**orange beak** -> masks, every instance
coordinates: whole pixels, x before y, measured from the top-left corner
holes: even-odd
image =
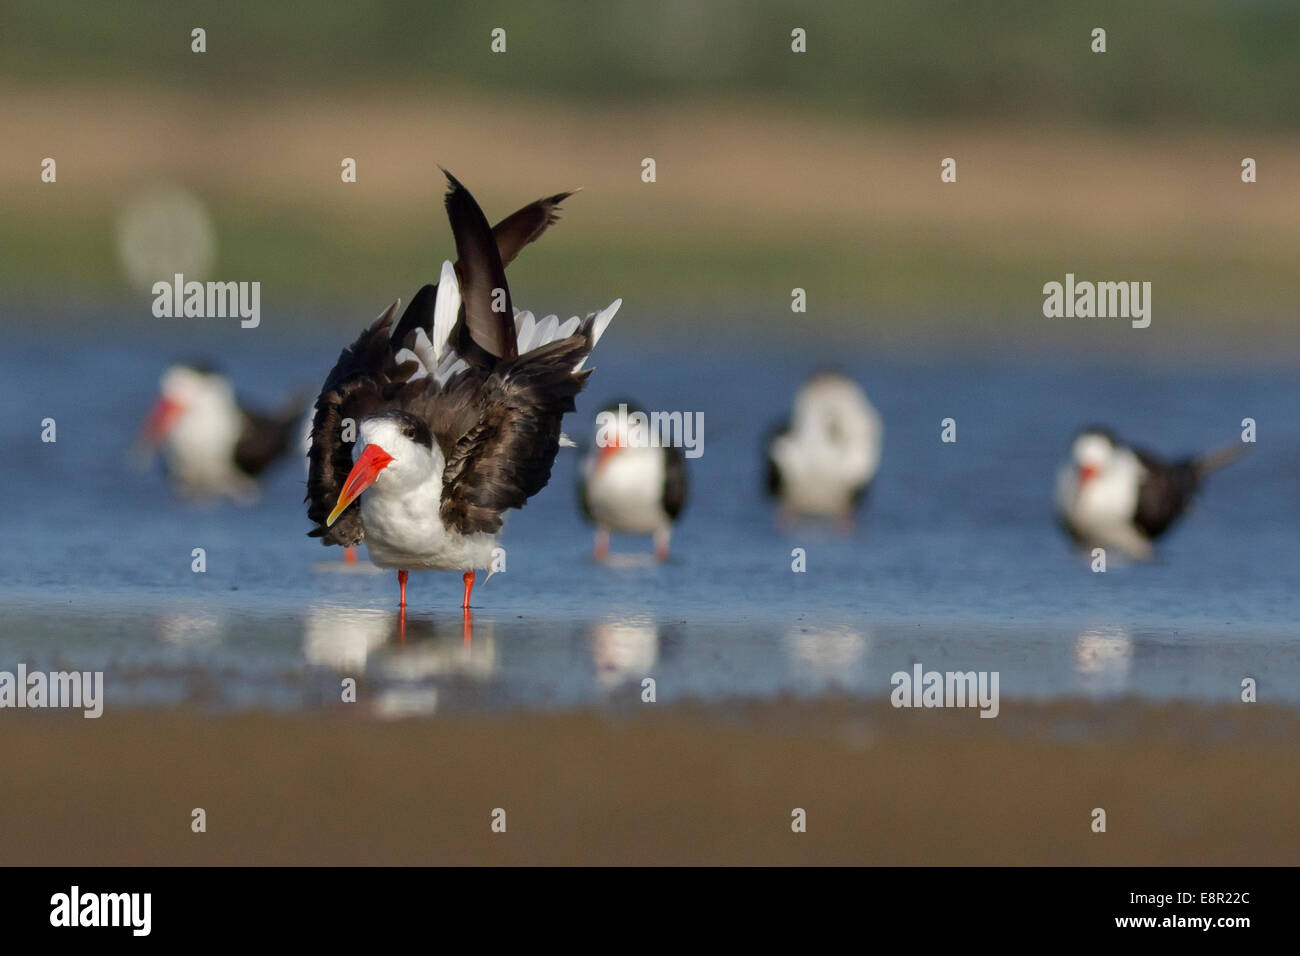
[[[350,472],[335,507],[326,520],[326,526],[330,527],[350,504],[375,482],[380,472],[392,462],[393,458],[378,445],[370,444],[364,450]]]
[[[1080,485],[1096,477],[1099,473],[1099,469],[1096,466],[1084,465],[1079,467],[1078,472]]]
[[[622,443],[616,439],[614,442],[601,447],[597,463],[597,467],[604,465],[613,455],[622,449]]]
[[[156,447],[171,429],[182,409],[179,403],[164,396],[159,398],[151,410],[142,428],[141,441],[151,448]]]

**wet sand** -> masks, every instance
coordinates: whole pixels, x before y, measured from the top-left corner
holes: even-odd
[[[1083,864],[1300,864],[1299,713],[1263,705],[1217,708],[1176,705],[1003,702],[1001,717],[981,720],[974,711],[909,711],[858,702],[822,701],[699,707],[650,705],[610,712],[454,716],[389,722],[368,719],[362,704],[323,714],[209,716],[192,712],[134,710],[87,721],[64,713],[4,712],[0,744],[0,857],[7,864]],[[207,833],[191,833],[191,809],[207,811]],[[1107,833],[1090,831],[1094,807],[1107,810]],[[792,809],[807,810],[807,833],[791,832]],[[493,808],[506,810],[506,833],[491,832]]]

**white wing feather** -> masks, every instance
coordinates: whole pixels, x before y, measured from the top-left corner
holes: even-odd
[[[444,260],[439,281],[434,311],[432,339],[421,329],[417,329],[412,349],[402,348],[395,357],[398,363],[415,359],[420,368],[409,380],[414,381],[431,374],[440,385],[469,365],[450,348],[449,338],[459,316],[462,300],[453,264]],[[515,309],[517,350],[521,356],[551,342],[566,338],[576,333],[582,323],[576,315],[561,323],[555,314],[538,321],[530,311]],[[622,304],[621,297],[601,311],[587,315],[592,321],[592,349],[596,345]],[[585,358],[575,366],[575,373],[585,365]]]
[[[445,356],[450,335],[458,317],[462,301],[453,264],[449,261],[444,261],[438,285],[434,311],[433,334],[431,345],[434,358],[433,366],[437,365]]]
[[[619,298],[604,309],[594,314],[594,320],[592,326],[592,346],[593,350],[620,307],[623,299]],[[575,372],[582,369],[586,361],[586,356],[575,367]]]
[[[517,312],[516,319],[517,350],[520,355],[532,350],[537,332],[537,324],[532,313],[529,311]]]
[[[438,384],[444,384],[451,375],[468,366],[458,360],[449,347],[449,337],[459,315],[461,298],[454,268],[450,261],[444,261],[439,280],[435,302],[431,339],[423,328],[416,328],[413,347],[400,349],[394,356],[398,364],[414,360],[419,368],[408,380],[414,382],[433,374]]]

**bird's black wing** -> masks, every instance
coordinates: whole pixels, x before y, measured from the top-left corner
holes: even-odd
[[[297,432],[297,425],[304,409],[299,408],[292,413],[276,417],[241,406],[242,427],[240,436],[234,448],[234,461],[237,468],[251,477],[257,477],[272,463],[286,454],[294,444]]]
[[[503,266],[508,266],[525,246],[539,238],[546,229],[558,220],[558,204],[572,195],[571,191],[556,194],[536,201],[522,208],[495,225],[492,230]]]
[[[1138,501],[1133,523],[1148,537],[1153,539],[1161,534],[1183,513],[1194,498],[1199,482],[1194,458],[1171,463],[1162,462],[1146,451],[1134,449],[1135,454],[1146,471],[1146,475],[1139,486]]]
[[[558,205],[573,192],[563,192],[536,201],[518,210],[494,226],[492,231],[503,267],[509,265],[526,245],[536,240],[558,219]],[[392,331],[392,337],[395,347],[410,346],[408,336],[418,328],[423,328],[428,335],[432,334],[432,324],[437,288],[437,283],[424,285]],[[461,264],[457,261],[456,266],[459,275]]]
[[[782,492],[783,481],[779,466],[772,453],[772,445],[775,440],[787,432],[789,428],[789,422],[782,421],[772,426],[769,430],[763,445],[765,483],[764,489],[769,496],[780,499]]]
[[[669,518],[675,522],[685,507],[687,496],[687,479],[684,455],[679,447],[667,446],[662,449],[664,453],[665,477],[662,505]]]
[[[477,202],[465,187],[449,173],[445,173],[451,186],[444,201],[455,239],[458,258],[455,268],[464,308],[451,342],[457,351],[472,364],[493,364],[476,353],[474,346],[495,360],[510,361],[518,356],[514,313],[501,255],[486,218]]]
[[[316,526],[308,534],[321,538],[323,544],[352,545],[360,543],[364,537],[359,505],[356,501],[341,514],[332,527],[325,527],[325,521],[335,505],[353,464],[352,455],[357,426],[361,419],[379,409],[394,396],[415,369],[414,361],[398,366],[391,342],[391,327],[399,303],[395,302],[348,347],[343,350],[328,376],[316,402],[312,428],[307,489],[308,516]]]
[[[477,202],[455,178],[447,174],[451,187],[445,200],[458,251],[457,278],[464,302],[451,338],[452,347],[469,365],[441,387],[418,380],[403,392],[403,405],[426,420],[445,455],[441,515],[445,525],[463,534],[500,531],[503,510],[520,507],[546,484],[558,449],[563,414],[574,409],[574,400],[590,373],[574,369],[592,350],[594,313],[571,335],[518,355],[514,319],[501,258],[495,239]]]
[[[500,531],[504,510],[520,507],[547,484],[558,449],[563,415],[574,410],[574,399],[585,384],[590,370],[574,371],[574,366],[591,351],[591,317],[573,335],[544,345],[500,367],[484,379],[473,368],[454,377],[445,389],[425,399],[432,405],[425,414],[441,444],[447,447],[441,515],[445,525],[463,534]]]
[[[596,525],[595,517],[592,512],[589,497],[589,481],[580,468],[578,482],[578,503],[580,511],[584,519],[590,524]]]

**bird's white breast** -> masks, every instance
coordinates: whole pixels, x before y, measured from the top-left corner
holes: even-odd
[[[879,445],[864,440],[848,444],[826,442],[819,431],[789,432],[774,440],[771,451],[782,477],[782,497],[788,507],[810,514],[835,515],[847,509],[855,492],[867,484],[875,474],[879,459]]]
[[[595,523],[605,530],[633,534],[651,533],[669,526],[671,522],[663,507],[665,472],[665,449],[650,447],[621,448],[602,463],[590,459],[587,466],[587,503]]]
[[[187,493],[199,495],[226,494],[241,496],[249,491],[250,481],[235,468],[233,455],[242,430],[242,417],[233,402],[223,401],[220,396],[200,395],[180,413],[167,438],[167,452],[171,473]]]
[[[1093,478],[1080,484],[1076,468],[1071,465],[1063,467],[1058,475],[1057,492],[1057,506],[1072,528],[1083,537],[1103,541],[1128,535],[1136,514],[1140,485],[1145,473],[1141,463],[1131,451],[1115,452],[1106,468]]]
[[[403,488],[385,487],[382,478],[361,496],[360,503],[367,550],[373,563],[383,567],[411,570],[465,571],[489,567],[497,538],[495,534],[481,533],[463,535],[447,528],[440,518],[442,484],[439,476],[419,485]]]
[[[842,513],[851,507],[853,494],[870,482],[878,469],[881,457],[883,427],[878,414],[856,385],[829,376],[804,386],[797,398],[790,429],[772,442],[771,453],[782,477],[782,498],[787,507],[809,514],[830,516]]]

